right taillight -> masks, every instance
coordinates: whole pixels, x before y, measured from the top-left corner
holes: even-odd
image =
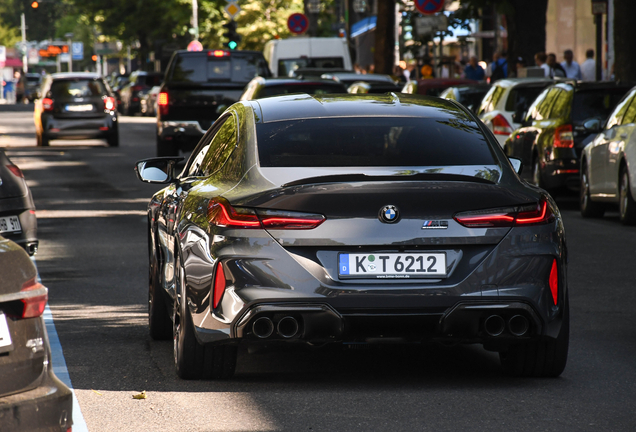
[[[279,211],[259,209],[255,210],[247,208],[238,207],[234,207],[224,198],[218,197],[210,200],[208,207],[208,219],[210,224],[221,227],[249,229],[314,229],[327,219],[321,214],[310,214],[297,212]]]
[[[549,276],[549,285],[554,305],[557,305],[558,299],[558,271],[557,262],[554,258]]]
[[[32,318],[41,316],[45,309],[48,298],[48,294],[46,288],[36,280],[36,277],[23,284],[21,291],[26,296],[20,300],[23,304],[23,308],[21,318]]]
[[[572,125],[567,124],[557,127],[554,134],[554,147],[559,148],[573,148],[574,146],[573,134]]]
[[[511,126],[504,116],[500,114],[496,115],[491,121],[493,128],[493,133],[496,135],[503,135],[507,136],[511,134],[513,130]]]
[[[522,206],[464,212],[458,213],[454,216],[455,220],[462,225],[469,228],[511,227],[516,226],[522,226],[546,224],[554,220],[554,215],[549,204],[544,197],[540,202],[536,204]]]
[[[11,164],[6,165],[6,167],[17,177],[24,178],[23,172],[21,170],[18,166]]]
[[[44,98],[42,101],[43,110],[46,111],[52,111],[54,107],[54,103],[53,99],[49,98]]]
[[[163,115],[168,115],[169,109],[169,97],[167,92],[160,92],[157,98],[157,102],[159,109],[160,114]]]

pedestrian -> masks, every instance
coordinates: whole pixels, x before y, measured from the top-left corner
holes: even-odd
[[[564,61],[560,64],[565,71],[567,78],[571,78],[581,80],[581,69],[578,63],[573,60],[573,51],[569,49],[564,51]]]
[[[557,62],[556,58],[556,54],[552,53],[547,55],[547,64],[550,68],[550,78],[566,78],[566,72],[564,68]]]
[[[584,81],[595,81],[596,77],[596,63],[594,59],[594,50],[589,48],[586,52],[586,60],[582,63],[581,68],[581,79]]]
[[[503,52],[496,52],[493,56],[493,62],[491,65],[490,84],[500,79],[506,78],[508,75],[507,53],[502,51]]]
[[[541,67],[544,71],[544,76],[546,77],[550,77],[550,69],[549,64],[548,66],[546,62],[547,60],[547,56],[545,52],[537,52],[534,57],[535,63],[537,67]]]
[[[479,81],[483,81],[485,78],[485,72],[482,67],[478,63],[476,56],[471,56],[468,64],[464,69],[464,78]]]

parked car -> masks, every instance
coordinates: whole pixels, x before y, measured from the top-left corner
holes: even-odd
[[[116,99],[117,105],[117,111],[121,113],[121,97],[120,92],[123,87],[129,82],[129,77],[128,73],[123,75],[118,75],[112,78],[110,84],[109,84]]]
[[[583,142],[589,135],[598,133],[601,122],[608,117],[616,105],[632,85],[613,82],[583,82],[567,81],[552,85],[544,90],[531,105],[524,119],[521,127],[513,132],[503,146],[508,155],[521,159],[524,165],[530,167],[526,176],[532,183],[543,188],[550,189],[566,186],[574,189],[579,187],[580,157],[584,146]]]
[[[72,427],[72,391],[54,375],[51,360],[51,352],[45,324],[42,317],[48,298],[47,288],[38,282],[36,268],[25,251],[15,243],[0,236],[0,267],[2,274],[0,282],[0,424],[2,431],[11,432],[34,431],[52,431],[69,432]]]
[[[605,126],[601,132],[595,136],[591,143],[585,146],[581,158],[580,209],[583,217],[602,217],[609,206],[618,204],[620,220],[627,225],[636,225],[636,90],[636,86],[620,101],[609,117]],[[592,119],[585,125],[586,129],[595,130],[600,122],[596,119]]]
[[[57,73],[46,77],[34,108],[34,119],[38,146],[49,146],[51,140],[60,139],[77,139],[104,138],[111,147],[119,147],[119,137],[115,97],[108,86],[98,74],[73,72],[71,73]]]
[[[7,156],[4,150],[0,148],[0,235],[15,242],[25,249],[30,255],[34,255],[38,248],[37,225],[34,202],[29,188],[19,167],[14,164]]]
[[[195,52],[185,51],[176,51],[170,61],[158,97],[157,128],[157,156],[179,155],[179,151],[191,151],[208,129],[225,109],[237,101],[243,92],[244,87],[256,76],[270,77],[271,74],[261,53],[252,51],[232,51],[219,49]]]
[[[141,101],[141,111],[142,115],[149,116],[156,116],[156,107],[157,99],[159,92],[161,86],[158,85],[151,88],[147,93],[142,96]]]
[[[228,378],[234,373],[238,345],[254,347],[282,344],[321,346],[327,344],[417,343],[434,340],[450,343],[481,343],[488,349],[499,352],[503,368],[508,374],[524,376],[557,376],[563,371],[567,359],[569,328],[566,247],[562,218],[554,201],[546,192],[522,181],[492,135],[473,114],[454,101],[401,94],[376,95],[298,95],[276,96],[233,104],[210,128],[177,175],[178,157],[145,159],[135,165],[141,181],[166,185],[150,199],[148,209],[149,269],[149,323],[152,338],[172,339],[176,371],[181,378]],[[533,238],[527,247],[519,244],[520,239]]]
[[[470,110],[476,112],[479,107],[484,96],[489,90],[491,86],[488,84],[478,83],[480,84],[467,84],[448,88],[441,93],[439,97],[446,99],[454,100],[460,103]]]
[[[510,134],[521,126],[521,119],[537,96],[548,86],[555,82],[548,78],[510,78],[496,81],[478,106],[477,114],[480,118],[494,134],[502,147]]]
[[[265,97],[296,93],[301,93],[317,95],[336,93],[346,93],[346,88],[343,84],[329,80],[305,80],[289,78],[270,78],[256,77],[247,84],[244,91],[238,100],[248,100],[259,99]]]
[[[36,99],[37,91],[41,85],[42,77],[39,73],[27,73],[21,75],[20,78],[16,84],[16,99],[17,103],[28,102],[32,102]]]
[[[131,72],[128,82],[119,90],[121,101],[121,113],[124,115],[134,115],[141,112],[141,100],[150,89],[155,86],[160,85],[163,79],[163,74],[161,73],[139,71]]]
[[[407,82],[402,89],[402,93],[435,96],[439,96],[444,90],[450,87],[467,84],[477,84],[480,82],[467,79],[441,78],[434,78],[432,79],[426,79],[412,80]]]

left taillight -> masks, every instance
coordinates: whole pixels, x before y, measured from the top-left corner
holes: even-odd
[[[108,97],[104,97],[104,109],[110,111],[114,110],[115,109],[116,103],[115,98],[107,96]]]
[[[208,207],[208,219],[210,224],[221,227],[239,228],[248,229],[286,229],[290,230],[309,229],[315,228],[325,221],[326,219],[323,215],[294,212],[259,209],[254,209],[238,207],[234,207],[224,198],[218,197],[210,200]]]
[[[559,148],[573,148],[574,146],[573,132],[572,125],[567,124],[557,127],[554,134],[554,147]]]
[[[160,92],[157,98],[157,103],[161,115],[168,115],[169,111],[169,97],[167,92]]]
[[[42,101],[42,106],[44,111],[52,111],[54,107],[54,103],[53,99],[49,98],[44,98]]]
[[[16,177],[24,178],[23,172],[21,170],[18,166],[11,164],[5,166],[13,173]]]
[[[33,278],[23,284],[21,291],[26,296],[20,300],[23,304],[21,318],[30,318],[42,316],[48,300],[48,294],[46,288],[38,282],[36,278]]]
[[[513,130],[511,126],[504,116],[499,114],[493,118],[491,122],[493,127],[493,133],[496,135],[503,135],[507,136],[511,134]]]
[[[466,227],[473,228],[507,227],[537,225],[551,223],[554,219],[554,214],[549,204],[544,197],[540,202],[536,204],[521,206],[463,212],[458,213],[453,217],[457,222]]]

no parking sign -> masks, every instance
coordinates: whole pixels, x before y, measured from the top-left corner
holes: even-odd
[[[295,13],[289,16],[287,24],[290,31],[295,34],[301,34],[307,31],[309,26],[309,22],[308,17],[301,13]]]
[[[445,0],[415,0],[415,6],[420,13],[427,15],[431,15],[439,12],[443,10],[444,6]]]

